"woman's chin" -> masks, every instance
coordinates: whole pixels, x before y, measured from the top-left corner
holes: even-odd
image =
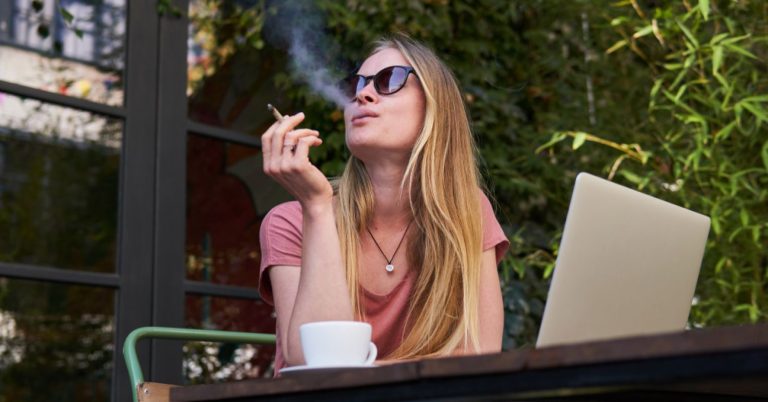
[[[361,132],[357,132],[353,133],[349,133],[346,138],[346,145],[354,155],[356,150],[361,150],[379,149],[383,147],[384,145],[380,143],[381,137],[374,134],[370,134]]]

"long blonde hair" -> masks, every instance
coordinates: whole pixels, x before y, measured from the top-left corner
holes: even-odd
[[[467,114],[457,82],[450,70],[430,49],[402,34],[377,41],[373,53],[389,48],[399,50],[415,70],[424,92],[426,103],[423,127],[412,150],[401,185],[402,191],[407,191],[414,220],[407,255],[409,265],[418,271],[406,322],[406,333],[400,345],[389,357],[398,358],[447,355],[459,347],[479,349],[479,278],[482,256],[482,221],[479,193],[480,179],[476,161],[476,149]],[[375,207],[372,185],[363,161],[351,156],[340,179],[334,182],[338,197],[336,220],[352,305],[358,318],[364,319],[364,310],[360,300],[359,271],[360,236],[370,222]]]

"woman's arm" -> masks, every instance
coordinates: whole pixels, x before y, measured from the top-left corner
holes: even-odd
[[[453,355],[466,355],[490,353],[496,353],[501,351],[504,321],[503,302],[497,268],[495,252],[495,247],[483,252],[479,286],[480,288],[478,313],[479,319],[479,336],[480,350],[476,351],[470,346],[469,350],[463,347],[459,347],[454,351]]]
[[[495,353],[501,351],[504,322],[503,302],[497,268],[496,259],[495,248],[491,248],[483,252],[480,279],[480,294],[479,307],[480,353]]]
[[[269,272],[273,291],[275,308],[282,335],[281,343],[283,355],[287,364],[291,366],[305,364],[300,342],[299,327],[304,323],[316,321],[341,320],[353,320],[354,316],[349,296],[337,232],[330,204],[327,211],[321,208],[304,214],[302,249],[302,267],[272,267]]]
[[[281,343],[283,355],[288,365],[299,365],[304,363],[299,334],[299,325],[314,321],[339,320],[353,320],[353,315],[333,212],[333,191],[327,179],[308,159],[309,147],[322,144],[316,131],[295,128],[304,118],[303,113],[283,119],[275,124],[262,136],[262,148],[265,172],[301,202],[303,218],[302,249],[302,267],[273,266],[269,271],[278,323],[281,329]],[[290,149],[295,143],[295,150]]]

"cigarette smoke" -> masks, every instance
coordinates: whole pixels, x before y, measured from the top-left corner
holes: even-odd
[[[343,109],[349,101],[338,86],[339,79],[343,76],[339,69],[328,67],[339,61],[338,46],[327,38],[324,32],[324,19],[311,1],[277,1],[267,6],[275,12],[269,13],[263,29],[265,38],[279,47],[288,47],[293,72],[316,94]]]

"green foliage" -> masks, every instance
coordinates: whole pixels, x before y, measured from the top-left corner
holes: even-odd
[[[648,91],[647,121],[637,125],[628,125],[619,137],[624,141],[640,144],[653,155],[649,162],[609,170],[621,180],[651,194],[711,216],[712,229],[690,319],[693,326],[756,322],[767,318],[766,273],[768,254],[764,247],[768,233],[768,166],[766,154],[768,150],[768,80],[765,76],[768,34],[764,22],[768,16],[768,10],[762,2],[752,1],[730,2],[700,1],[695,5],[680,1],[652,9],[628,5],[616,8],[610,24],[621,39],[608,48],[607,63],[617,63],[616,57],[631,58],[637,67],[650,72],[649,80],[636,82]],[[556,134],[550,143],[559,139]]]
[[[433,47],[453,69],[462,84],[481,154],[483,172],[497,200],[500,218],[512,242],[511,254],[500,267],[507,304],[507,347],[530,344],[535,337],[548,277],[551,273],[574,177],[578,171],[590,171],[711,216],[713,225],[690,322],[695,326],[755,322],[766,317],[766,253],[762,246],[768,233],[767,185],[768,145],[765,128],[768,118],[765,71],[766,7],[759,1],[642,2],[570,1],[551,8],[551,2],[533,0],[511,4],[494,1],[382,1],[376,2],[323,0],[316,3],[326,19],[327,32],[351,60],[362,61],[372,40],[394,31],[404,31]],[[328,135],[325,149],[312,156],[328,175],[338,174],[345,156],[341,118],[333,108],[305,89],[294,90],[297,81],[287,73],[280,84],[308,116],[307,121]],[[571,138],[567,150],[556,144]]]
[[[768,80],[766,76],[768,9],[762,0],[685,0],[675,1],[625,0],[526,1],[510,3],[493,0],[460,1],[318,0],[314,4],[324,23],[324,35],[342,51],[336,57],[353,64],[363,60],[373,39],[401,30],[432,46],[454,71],[462,85],[481,156],[482,170],[497,205],[497,212],[512,243],[511,252],[500,266],[508,315],[505,348],[530,344],[535,337],[575,174],[585,170],[712,216],[712,228],[691,317],[691,326],[756,322],[766,318],[766,280],[768,255],[763,246],[768,235],[768,135]],[[306,112],[308,125],[321,131],[325,145],[312,151],[312,158],[328,176],[339,175],[347,158],[341,112],[309,90],[292,70],[277,75],[273,83],[286,99],[285,113]],[[224,63],[228,58],[226,50],[250,46],[277,60],[276,45],[264,44],[262,26],[289,2],[253,2],[253,13],[224,13],[242,19],[222,20],[214,32],[230,29],[249,39],[218,47]],[[158,10],[168,14],[171,1],[158,0]],[[231,8],[236,3],[201,0]]]

